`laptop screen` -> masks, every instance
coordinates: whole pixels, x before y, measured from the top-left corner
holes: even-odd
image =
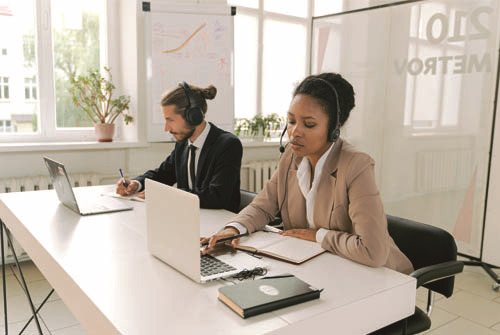
[[[63,164],[57,162],[47,157],[43,157],[46,165],[49,171],[53,186],[61,203],[62,203],[73,210],[79,213],[79,209],[73,191],[72,187]]]

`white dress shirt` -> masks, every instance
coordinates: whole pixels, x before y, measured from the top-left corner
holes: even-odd
[[[327,151],[321,156],[316,165],[315,169],[314,178],[311,185],[311,165],[309,160],[306,156],[301,162],[297,171],[297,177],[300,189],[306,201],[306,215],[309,228],[316,229],[316,225],[314,223],[314,205],[321,174],[323,171],[323,167],[327,157],[334,146],[334,142]],[[316,241],[321,244],[322,241],[328,230],[323,228],[319,228],[316,234]]]
[[[202,132],[194,142],[189,141],[188,139],[188,147],[189,149],[189,145],[194,145],[196,147],[195,154],[195,177],[196,175],[198,162],[199,160],[199,154],[201,151],[205,142],[211,127],[209,122],[206,122],[206,126]],[[188,178],[188,181],[189,189],[192,189],[192,184],[189,169],[191,156],[188,153],[188,161],[186,166]],[[137,183],[139,185],[138,190],[142,189],[142,185],[139,181],[135,180],[132,180],[133,183]]]
[[[211,127],[209,122],[206,122],[206,125],[204,129],[194,142],[189,141],[188,139],[188,143],[189,145],[193,145],[196,147],[195,154],[195,177],[197,173],[197,168],[199,160],[199,154],[201,151],[208,135]],[[191,159],[191,155],[188,155],[188,160],[186,168],[188,172],[187,174],[188,176],[188,181],[189,189],[192,190],[193,188],[192,182],[190,177],[189,168]]]

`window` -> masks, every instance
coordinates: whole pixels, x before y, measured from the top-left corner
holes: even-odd
[[[36,100],[37,98],[37,86],[36,77],[34,76],[30,78],[25,78],[25,99],[28,100]]]
[[[9,120],[0,120],[0,133],[3,133],[12,132],[12,122]]]
[[[408,72],[413,75],[407,75],[406,96],[404,122],[410,133],[456,132],[462,128],[469,127],[473,129],[478,121],[474,119],[464,122],[466,115],[461,102],[465,93],[461,90],[465,87],[464,76],[457,72],[458,67],[455,62],[454,56],[467,54],[467,45],[464,38],[448,43],[437,43],[426,35],[441,37],[444,28],[440,19],[451,17],[450,25],[453,33],[464,36],[468,32],[473,30],[466,26],[468,21],[460,15],[467,12],[452,11],[446,5],[429,4],[425,6],[416,6],[412,7],[411,15],[408,53]],[[420,72],[419,60],[425,60],[421,72],[430,75],[418,76],[413,74]],[[485,64],[478,62],[478,68]],[[438,94],[427,94],[431,92],[438,92]],[[428,22],[438,21],[433,25]],[[429,55],[438,56],[428,58]],[[428,26],[423,26],[426,21]],[[480,95],[480,89],[476,93]],[[478,84],[476,89],[482,85]],[[427,66],[434,63],[434,66]],[[436,73],[441,75],[431,75]]]
[[[0,77],[0,100],[9,100],[9,77]]]
[[[114,67],[106,59],[107,52],[106,47],[107,43],[106,30],[106,15],[108,7],[107,1],[97,0],[76,1],[56,0],[0,0],[0,34],[2,62],[0,64],[0,92],[2,129],[0,141],[26,141],[85,140],[93,138],[92,123],[85,114],[74,106],[69,90],[71,78],[92,69],[99,69],[105,66]]]
[[[74,106],[69,90],[70,86],[70,79],[73,75],[82,73],[90,69],[100,68],[100,13],[101,5],[99,0],[89,1],[81,3],[64,0],[52,0],[52,37],[53,45],[55,94],[56,98],[56,115],[57,127],[92,127],[92,122],[86,115]]]
[[[286,115],[295,85],[303,79],[308,73],[309,31],[313,0],[275,0],[271,1],[247,0],[229,0],[229,4],[237,6],[237,13],[235,20],[235,118],[250,118],[257,114],[266,115],[277,113],[282,116]]]

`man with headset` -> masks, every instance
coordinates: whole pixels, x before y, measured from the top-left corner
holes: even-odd
[[[145,199],[145,179],[148,178],[169,185],[177,184],[177,188],[196,194],[200,198],[200,208],[219,209],[226,209],[237,213],[240,200],[240,173],[242,154],[242,146],[240,141],[236,136],[217,127],[204,119],[207,109],[206,99],[212,100],[216,95],[217,89],[212,85],[204,89],[181,82],[179,86],[164,95],[161,101],[162,111],[165,121],[165,130],[171,133],[176,140],[175,148],[159,167],[131,180],[121,179],[117,182],[116,193],[123,195],[131,195],[138,192],[137,196]]]

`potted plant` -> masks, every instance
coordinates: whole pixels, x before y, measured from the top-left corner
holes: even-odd
[[[118,117],[123,114],[125,125],[133,120],[133,117],[128,113],[130,101],[130,97],[122,95],[115,98],[113,96],[113,91],[116,87],[112,82],[112,76],[109,67],[104,67],[107,78],[103,77],[98,69],[90,69],[86,75],[73,76],[70,80],[72,99],[74,104],[88,115],[94,124],[96,136],[99,142],[111,142],[114,134],[114,123]]]
[[[242,118],[236,120],[235,129],[235,134],[240,137],[252,137],[253,139],[262,140],[265,138],[270,138],[273,131],[274,132],[278,132],[284,122],[284,118],[275,113],[266,116],[256,115],[252,119]]]

